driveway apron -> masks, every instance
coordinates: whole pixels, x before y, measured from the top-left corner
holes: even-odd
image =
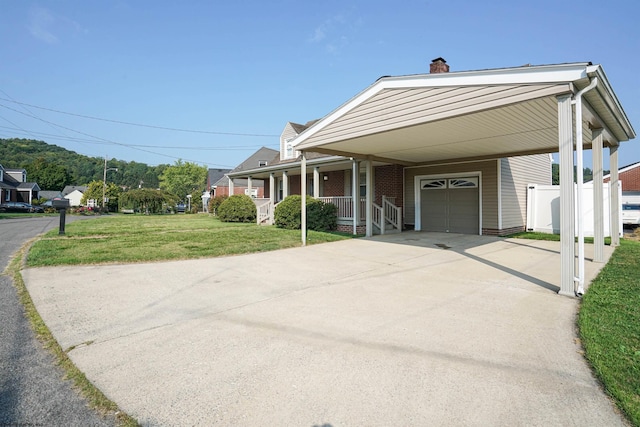
[[[584,360],[575,325],[579,300],[557,295],[560,263],[559,243],[433,233],[409,232],[242,256],[147,264],[25,269],[23,276],[33,299],[47,325],[74,362],[99,389],[144,425],[172,426],[191,425],[468,425],[621,426],[626,424],[601,389]],[[587,260],[587,283],[603,265]]]

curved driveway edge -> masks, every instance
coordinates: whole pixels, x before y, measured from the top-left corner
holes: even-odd
[[[26,269],[22,274],[36,306],[59,343],[90,380],[125,411],[145,425],[542,425],[623,426],[624,422],[593,377],[581,353],[574,325],[579,300],[556,295],[559,276],[559,243],[433,233],[406,232],[369,239],[357,239],[272,252],[221,258],[146,264]],[[603,265],[587,262],[588,283]]]

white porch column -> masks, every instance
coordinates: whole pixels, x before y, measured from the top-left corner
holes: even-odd
[[[592,131],[593,186],[594,214],[594,261],[600,263],[604,262],[604,220],[603,197],[603,140],[602,129],[597,129]]]
[[[313,174],[313,197],[315,198],[319,198],[320,196],[320,177],[319,168],[317,165],[314,169]]]
[[[228,195],[230,196],[234,194],[234,185],[233,180],[232,178],[228,178],[229,180],[229,184],[228,189],[229,187],[229,193]]]
[[[283,171],[282,181],[283,185],[283,199],[285,199],[289,194],[289,180],[288,173],[287,171]]]
[[[611,230],[611,245],[615,247],[620,245],[619,235],[621,231],[619,227],[620,221],[620,216],[621,202],[618,196],[619,175],[618,164],[618,146],[610,146],[609,150],[610,156],[609,166],[610,168],[610,196],[611,204],[610,208]]]
[[[360,185],[359,181],[360,175],[359,171],[360,167],[360,163],[354,159],[352,161],[352,196],[353,210],[352,208],[353,216],[353,234],[356,235],[360,217]]]
[[[251,196],[252,184],[252,177],[250,176],[248,176],[247,181],[247,185],[248,195]]]
[[[307,185],[306,174],[306,155],[304,151],[301,154],[301,226],[302,242],[302,246],[306,246],[306,236],[307,232],[306,227],[307,218],[306,211],[306,189]]]
[[[373,220],[372,216],[373,204],[373,161],[369,158],[366,163],[366,207],[365,205],[366,213],[366,237],[371,237],[373,234]]]
[[[573,166],[573,134],[571,94],[557,97],[558,103],[559,155],[560,205],[561,273],[559,294],[569,296],[575,296],[575,288],[574,284],[575,274],[575,218]]]
[[[275,203],[275,194],[276,190],[275,185],[275,174],[272,172],[269,177],[269,195],[271,206],[273,207]]]

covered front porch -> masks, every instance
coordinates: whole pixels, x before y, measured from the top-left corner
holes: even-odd
[[[311,173],[302,174],[302,166],[300,161],[288,162],[248,173],[229,174],[231,188],[233,188],[232,179],[240,177],[247,179],[248,190],[249,194],[255,179],[265,180],[265,198],[254,198],[258,211],[257,220],[258,224],[273,224],[275,207],[289,195],[306,194],[327,203],[332,203],[337,207],[338,230],[355,234],[383,234],[403,231],[402,200],[402,169],[394,165],[390,165],[379,162],[363,162],[353,159],[326,156],[312,160],[309,166]],[[367,229],[367,205],[371,205],[371,228]],[[367,189],[370,189],[372,200],[367,204]],[[397,185],[389,185],[389,181],[397,181]]]

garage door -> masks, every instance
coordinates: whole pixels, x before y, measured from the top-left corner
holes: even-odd
[[[447,232],[467,234],[479,234],[479,177],[468,177],[423,179],[420,182],[421,230],[428,231]]]

